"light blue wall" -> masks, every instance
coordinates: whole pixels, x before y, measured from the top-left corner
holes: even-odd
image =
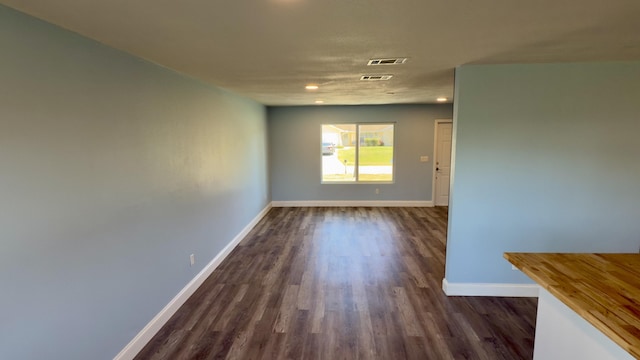
[[[432,200],[432,188],[434,124],[435,119],[452,119],[452,105],[382,105],[380,106],[321,106],[299,107],[272,107],[268,109],[272,197],[274,201],[311,201],[316,200],[347,201],[375,200],[388,201],[425,201]],[[395,182],[391,184],[321,184],[321,124],[326,123],[354,123],[356,122],[395,122]],[[429,155],[429,162],[419,162],[420,155]],[[380,195],[375,194],[375,188],[380,188]]]
[[[0,359],[111,359],[231,240],[269,203],[266,108],[259,104],[193,80],[0,6],[0,191]],[[189,267],[190,253],[196,254],[197,266]]]
[[[528,282],[524,275],[511,269],[510,264],[502,258],[504,252],[637,252],[640,244],[640,63],[606,63],[602,64],[573,64],[462,66],[456,72],[456,102],[454,120],[455,152],[446,266],[446,277],[449,282],[506,283]]]

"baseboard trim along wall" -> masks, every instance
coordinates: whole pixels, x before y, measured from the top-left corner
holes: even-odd
[[[272,207],[271,202],[239,233],[178,293],[130,342],[113,360],[126,360],[133,359],[188,299],[202,284],[232,251],[257,224],[267,213]]]
[[[364,201],[272,201],[272,207],[433,207],[434,205],[433,201],[371,201],[368,200]]]
[[[447,296],[485,296],[508,297],[538,297],[539,287],[537,284],[520,284],[498,283],[449,283],[445,277],[442,283],[442,288]]]

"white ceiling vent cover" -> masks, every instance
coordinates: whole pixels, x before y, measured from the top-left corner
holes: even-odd
[[[378,59],[370,59],[367,64],[368,66],[383,65],[396,65],[403,64],[406,62],[407,58],[380,58]]]
[[[386,75],[365,75],[361,76],[360,80],[365,81],[382,81],[391,79],[394,76],[389,74],[388,74]]]

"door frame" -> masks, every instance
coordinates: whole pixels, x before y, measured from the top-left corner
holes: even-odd
[[[435,202],[436,190],[436,164],[437,156],[438,134],[438,125],[444,123],[453,123],[453,119],[436,119],[434,122],[434,147],[432,165],[432,198],[433,206],[436,206]],[[453,145],[453,133],[452,135],[452,147]]]

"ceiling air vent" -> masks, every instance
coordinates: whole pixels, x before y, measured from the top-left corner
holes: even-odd
[[[361,76],[360,80],[367,81],[380,81],[392,79],[393,75],[386,74],[388,75],[365,75]]]
[[[368,61],[367,65],[371,66],[374,65],[396,65],[403,64],[406,62],[407,58],[381,58],[377,59],[372,59]]]

